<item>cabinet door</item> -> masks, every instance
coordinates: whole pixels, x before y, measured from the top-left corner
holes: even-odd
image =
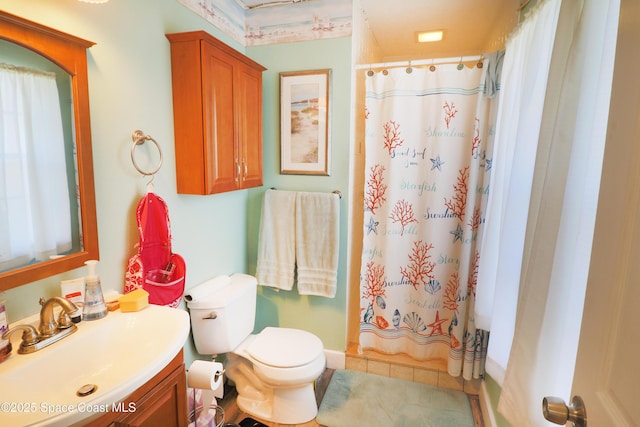
[[[109,411],[101,416],[83,424],[86,427],[141,427],[169,426],[182,427],[188,424],[186,375],[182,349],[171,362],[150,380],[137,389],[128,397],[122,401],[110,407],[114,411]]]
[[[132,426],[145,427],[168,426],[182,427],[188,424],[187,404],[186,401],[187,397],[186,378],[183,365],[175,370],[142,399],[137,404],[135,408],[135,412],[117,423],[118,426]]]
[[[236,91],[238,140],[237,140],[240,162],[240,188],[247,188],[261,186],[263,182],[262,167],[263,160],[262,147],[262,72],[239,63],[235,83]]]
[[[166,34],[171,43],[177,189],[180,194],[213,194],[262,185],[262,72],[264,67],[203,31]]]
[[[239,172],[241,168],[240,160],[236,152],[236,125],[234,119],[234,97],[236,96],[234,86],[234,69],[236,61],[207,42],[202,42],[202,73],[203,121],[205,144],[204,142],[205,176],[206,194],[216,193],[239,189]]]

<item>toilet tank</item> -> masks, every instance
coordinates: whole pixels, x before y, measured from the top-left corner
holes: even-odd
[[[252,333],[255,321],[257,281],[255,277],[244,274],[233,274],[225,284],[218,283],[212,286],[208,286],[207,282],[197,286],[193,291],[194,298],[186,304],[190,312],[193,338],[198,353],[205,355],[215,355],[229,352],[236,348],[244,339]]]

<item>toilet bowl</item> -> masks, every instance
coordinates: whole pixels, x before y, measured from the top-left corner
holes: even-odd
[[[317,405],[315,397],[314,382],[324,370],[326,361],[321,341],[314,335],[304,331],[295,329],[267,327],[260,334],[248,336],[234,351],[227,355],[226,371],[229,378],[233,380],[238,391],[237,404],[241,410],[267,420],[285,424],[295,424],[307,422],[315,418],[317,414]]]
[[[310,332],[289,328],[267,327],[257,334],[252,334],[255,318],[255,307],[257,284],[255,277],[242,274],[230,276],[220,276],[195,288],[186,298],[191,317],[193,337],[199,354],[226,354],[225,373],[235,384],[238,393],[237,404],[242,411],[259,418],[281,424],[298,424],[313,420],[317,414],[317,403],[315,397],[314,384],[325,368],[326,362],[322,341]]]

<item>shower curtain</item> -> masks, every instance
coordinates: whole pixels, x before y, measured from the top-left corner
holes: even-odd
[[[480,256],[478,243],[482,233],[486,200],[490,190],[489,179],[492,162],[493,125],[497,108],[496,83],[502,53],[497,53],[481,67],[458,64],[444,64],[427,68],[395,68],[378,72],[368,71],[366,79],[365,126],[365,146],[364,231],[360,278],[360,347],[390,354],[404,353],[418,360],[447,359],[449,374],[469,379],[483,374],[482,353],[486,353],[488,332],[475,329],[473,315],[476,277]]]

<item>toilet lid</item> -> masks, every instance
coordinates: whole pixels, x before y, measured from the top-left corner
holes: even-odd
[[[309,363],[316,359],[323,350],[323,345],[320,339],[314,335],[308,332],[296,329],[267,327],[260,333],[255,338],[247,349],[249,355],[258,361],[264,364],[276,367],[294,367],[304,365]]]

